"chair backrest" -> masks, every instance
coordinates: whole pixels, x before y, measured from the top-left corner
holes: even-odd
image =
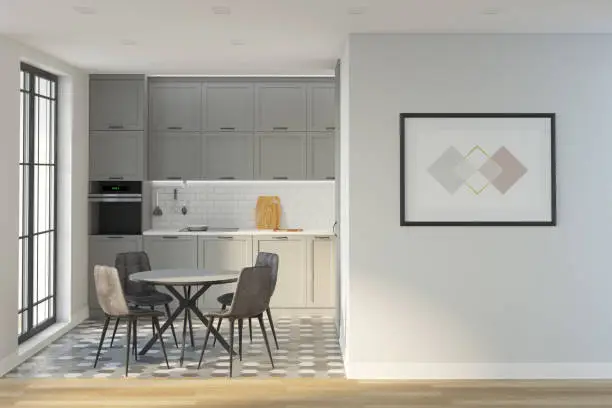
[[[236,290],[233,297],[233,301],[229,309],[227,314],[239,318],[253,317],[262,313],[268,308],[272,292],[272,271],[270,267],[266,266],[245,267],[241,272],[238,279]]]
[[[105,314],[112,316],[122,316],[128,314],[129,310],[124,294],[117,269],[109,266],[96,265],[94,268],[94,280],[97,297],[100,305]]]
[[[130,281],[130,275],[139,272],[150,271],[151,269],[149,258],[146,252],[139,251],[141,252],[129,252],[116,254],[115,266],[119,272],[120,280],[123,286],[125,293],[129,295],[145,295],[154,291],[155,291],[155,286],[148,283]]]
[[[278,254],[272,253],[263,252],[259,252],[256,261],[255,266],[269,266],[272,270],[272,295],[274,292],[277,281],[279,264],[279,258]]]

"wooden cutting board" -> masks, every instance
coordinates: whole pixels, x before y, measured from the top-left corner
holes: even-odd
[[[278,229],[280,226],[280,222],[282,211],[279,196],[259,196],[257,200],[256,211],[256,225],[257,229]]]

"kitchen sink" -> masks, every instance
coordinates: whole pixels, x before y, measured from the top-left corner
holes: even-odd
[[[188,226],[184,228],[183,228],[178,231],[183,232],[234,232],[239,230],[239,228],[231,227],[219,227],[199,226]]]

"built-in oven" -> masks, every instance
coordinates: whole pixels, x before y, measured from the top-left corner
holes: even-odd
[[[90,235],[138,235],[142,234],[142,182],[136,181],[92,181],[90,184],[89,195]]]

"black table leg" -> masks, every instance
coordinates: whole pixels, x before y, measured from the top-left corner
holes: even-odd
[[[179,305],[175,311],[170,315],[166,321],[161,327],[161,331],[157,331],[155,336],[154,336],[147,342],[143,348],[139,353],[141,355],[145,355],[155,343],[158,339],[170,326],[183,311],[186,307],[186,302],[184,302],[184,299],[181,299],[180,296],[176,298],[179,302]]]

